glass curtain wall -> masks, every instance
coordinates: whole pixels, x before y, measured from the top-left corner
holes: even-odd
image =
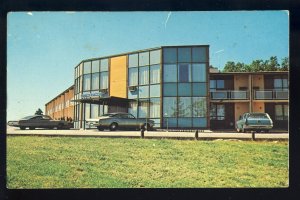
[[[155,126],[160,126],[160,69],[160,61],[161,49],[155,50],[140,52],[128,55],[128,98],[132,100],[129,104],[128,112],[134,115],[135,117],[140,118],[150,119],[155,121]]]
[[[207,80],[208,58],[208,47],[204,46],[196,46],[194,47],[167,47],[163,48],[163,123],[163,127],[178,128],[207,127]]]

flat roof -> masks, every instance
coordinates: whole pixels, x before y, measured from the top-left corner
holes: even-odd
[[[45,106],[60,96],[70,90],[74,88],[74,85],[71,86],[67,89],[62,92],[51,100],[47,103],[46,102]]]
[[[151,48],[139,50],[132,51],[123,53],[110,55],[108,56],[98,57],[87,59],[82,60],[73,68],[75,68],[83,62],[91,61],[99,59],[103,59],[115,57],[131,54],[147,51],[160,49],[163,48],[168,48],[185,47],[209,47],[209,45],[173,45],[175,46],[171,45],[173,46],[162,46]]]
[[[288,71],[259,71],[257,72],[209,72],[210,75],[244,75],[242,74],[247,75],[248,75],[252,74],[250,75],[265,74],[287,74],[290,72]]]

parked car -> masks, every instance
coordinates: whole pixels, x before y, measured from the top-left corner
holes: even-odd
[[[154,122],[153,120],[145,119],[139,119],[135,118],[132,114],[124,113],[108,113],[99,118],[99,121],[97,126],[98,130],[103,130],[106,128],[111,129],[109,130],[114,131],[120,129],[141,129],[141,128],[149,130],[153,130]]]
[[[236,123],[236,130],[239,132],[254,131],[259,132],[263,131],[265,132],[269,132],[269,130],[273,128],[273,122],[269,115],[266,113],[243,113],[245,114],[241,115],[239,119]]]
[[[55,128],[60,129],[71,129],[69,128],[73,127],[73,123],[62,120],[53,120],[50,116],[44,115],[31,115],[33,116],[28,116],[21,119],[17,121],[9,121],[8,124],[9,126],[20,127],[21,130],[25,130],[27,127],[32,130],[33,130],[36,128],[47,128],[51,129]]]
[[[99,123],[99,119],[102,117],[97,117],[99,118],[90,118],[85,120],[85,128],[88,129],[92,129],[95,128],[96,130]]]

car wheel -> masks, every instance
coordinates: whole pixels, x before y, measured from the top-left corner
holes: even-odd
[[[29,127],[30,130],[34,130],[36,128],[34,127]]]
[[[256,130],[257,133],[260,133],[262,131],[260,130]]]
[[[25,130],[27,128],[22,126],[20,128],[21,130]]]
[[[115,123],[112,123],[109,127],[110,131],[116,131],[118,127],[118,124],[114,122]]]
[[[96,128],[100,131],[103,131],[105,129],[98,127]]]

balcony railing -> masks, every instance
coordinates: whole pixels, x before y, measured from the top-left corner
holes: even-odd
[[[221,90],[217,91],[211,91],[210,94],[212,100],[248,100],[249,98],[249,91],[247,90],[243,91],[237,90]]]
[[[289,93],[290,92],[286,89],[281,90],[275,89],[270,89],[268,90],[255,90],[254,92],[254,96],[253,96],[255,100],[284,100],[288,99]]]

